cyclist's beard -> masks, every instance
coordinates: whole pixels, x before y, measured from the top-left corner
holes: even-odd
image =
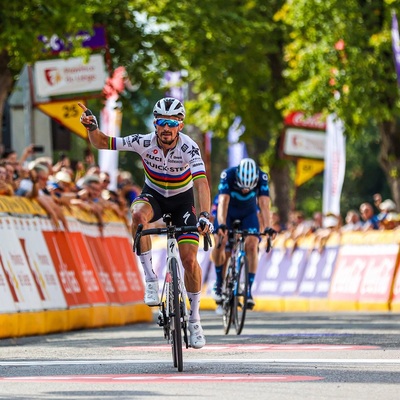
[[[165,137],[163,137],[163,134],[156,134],[158,139],[162,144],[167,145],[171,145],[177,140],[178,136],[177,134],[173,139],[173,137],[172,133],[167,132],[170,134]]]

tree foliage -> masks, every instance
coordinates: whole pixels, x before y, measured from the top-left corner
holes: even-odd
[[[292,82],[292,91],[278,102],[283,110],[301,109],[311,114],[316,112],[335,113],[344,121],[347,135],[362,140],[369,125],[375,125],[380,138],[380,161],[392,190],[392,195],[396,202],[400,205],[400,134],[398,122],[400,111],[399,95],[393,59],[391,32],[391,12],[400,10],[400,2],[392,0],[351,0],[344,2],[337,0],[317,1],[297,0],[287,2],[278,15],[279,19],[288,25],[291,40],[285,45],[285,57],[288,67],[284,73],[285,78]]]
[[[165,71],[185,71],[184,82],[188,89],[187,124],[195,126],[201,132],[212,130],[216,138],[225,138],[229,127],[236,116],[240,115],[246,128],[243,138],[247,141],[251,155],[267,167],[271,177],[275,203],[287,214],[292,186],[288,161],[279,159],[279,140],[283,127],[283,113],[294,110],[302,110],[311,114],[322,111],[326,113],[336,112],[345,122],[347,134],[353,138],[348,144],[363,139],[369,126],[376,126],[381,153],[381,163],[393,188],[399,183],[400,137],[396,123],[399,112],[398,92],[391,48],[390,25],[392,9],[400,10],[399,0],[286,0],[241,0],[230,2],[219,0],[155,0],[151,2],[143,0],[87,0],[83,3],[76,0],[23,0],[4,6],[0,15],[0,111],[12,85],[12,81],[24,63],[55,56],[42,51],[42,45],[36,39],[38,35],[66,37],[81,30],[90,30],[95,23],[106,27],[109,51],[106,55],[110,71],[118,66],[125,66],[133,84],[141,84],[139,93],[124,93],[122,97],[129,119],[128,124],[144,130],[146,120],[139,116],[149,112]],[[59,55],[67,57],[89,53],[76,44],[71,52]],[[214,177],[219,175],[220,163]]]

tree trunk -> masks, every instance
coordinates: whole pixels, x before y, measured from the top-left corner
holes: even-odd
[[[2,125],[3,117],[4,105],[12,87],[13,81],[12,75],[10,70],[8,66],[9,62],[9,58],[7,53],[4,49],[0,54],[0,143],[4,143],[3,138],[3,131],[2,133],[3,123]]]
[[[391,190],[392,200],[396,203],[397,211],[400,211],[400,127],[398,121],[394,120],[392,121],[386,122],[379,125],[379,130],[381,139],[381,143],[379,159],[380,164],[386,175],[389,186]]]

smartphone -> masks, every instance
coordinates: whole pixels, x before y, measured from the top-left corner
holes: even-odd
[[[33,152],[38,153],[43,153],[44,151],[44,146],[40,145],[34,145],[32,148]]]

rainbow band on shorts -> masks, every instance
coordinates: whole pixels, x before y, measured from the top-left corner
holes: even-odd
[[[195,233],[187,232],[189,233],[185,233],[179,236],[178,240],[178,244],[185,244],[185,243],[197,245],[199,244],[199,234]]]

